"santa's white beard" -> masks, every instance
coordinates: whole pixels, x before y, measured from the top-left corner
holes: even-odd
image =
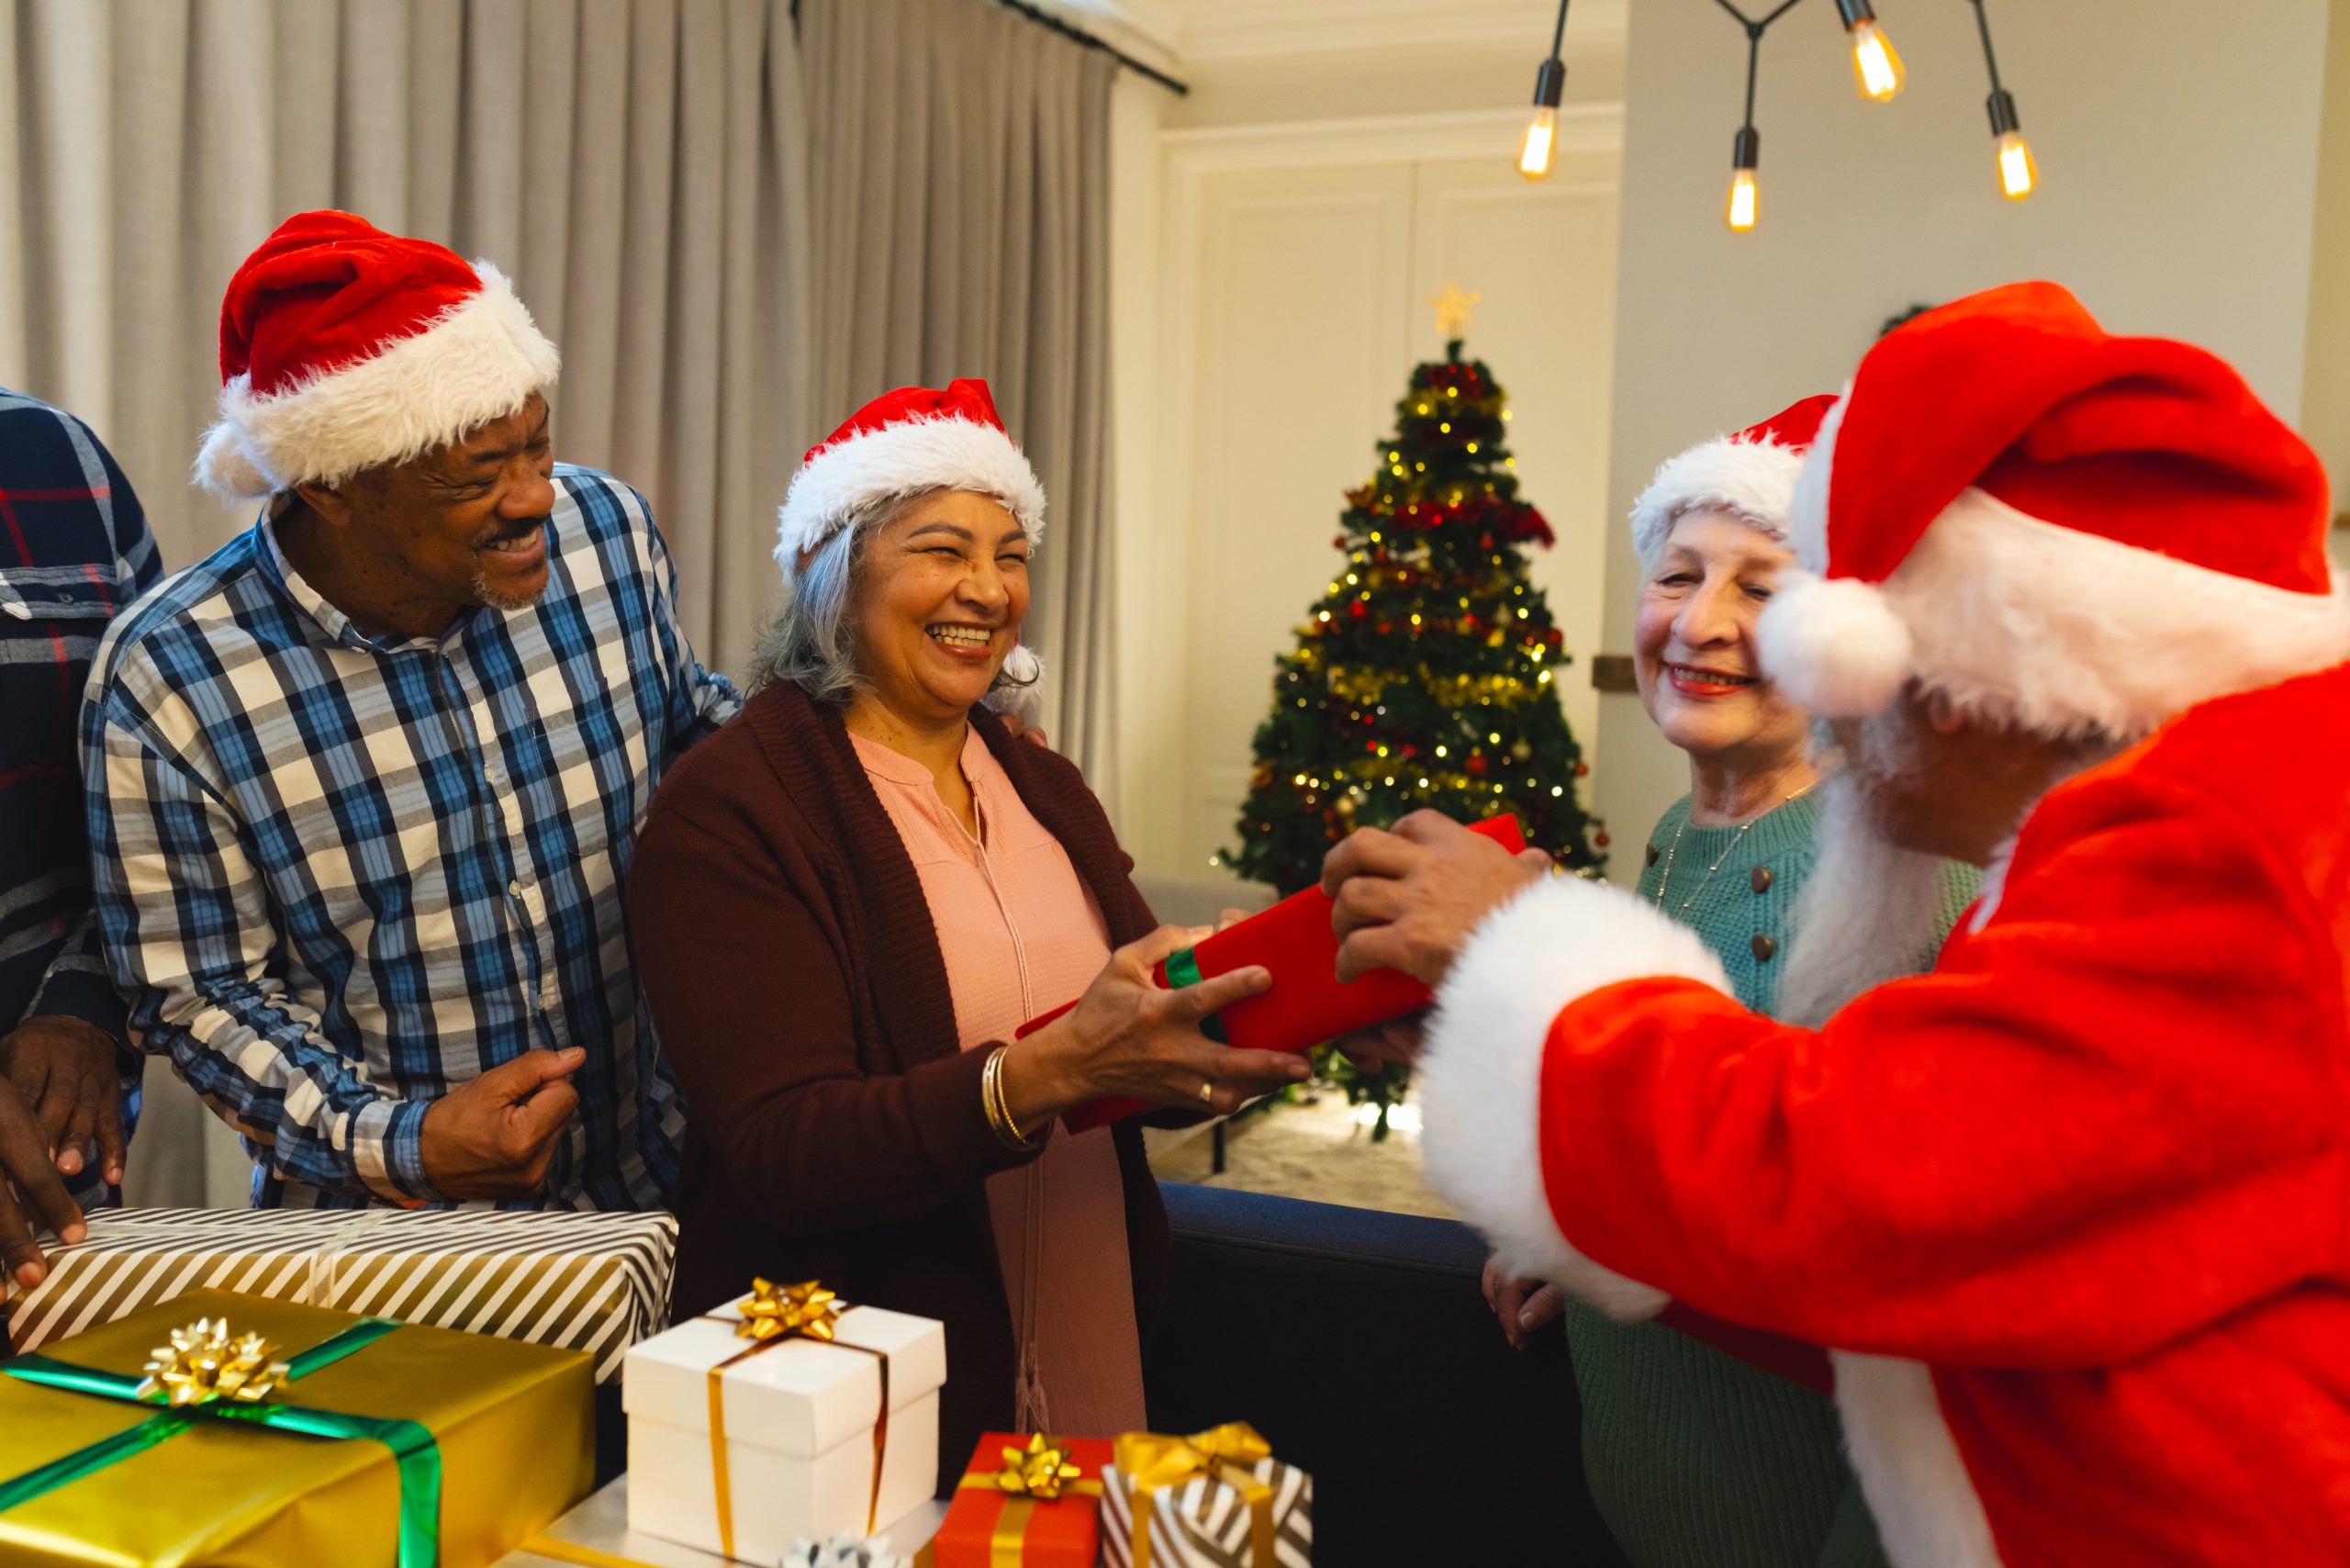
[[[1940,933],[1946,868],[1941,857],[1901,847],[1884,835],[1861,785],[1849,770],[1825,779],[1816,863],[1791,914],[1795,934],[1777,996],[1776,1014],[1784,1022],[1816,1028],[1858,995],[1889,980],[1917,973],[1930,964]]]

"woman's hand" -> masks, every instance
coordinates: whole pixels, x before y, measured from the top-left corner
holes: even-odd
[[[1513,1349],[1527,1350],[1533,1334],[1560,1316],[1564,1302],[1558,1286],[1533,1280],[1516,1278],[1499,1266],[1497,1260],[1489,1258],[1483,1271],[1483,1292]]]
[[[1248,1101],[1304,1080],[1311,1070],[1303,1058],[1284,1053],[1238,1049],[1217,1044],[1199,1032],[1199,1022],[1215,1010],[1269,990],[1272,978],[1263,967],[1248,967],[1169,991],[1151,979],[1156,964],[1209,934],[1170,924],[1117,951],[1073,1010],[1008,1049],[1002,1067],[1004,1092],[1018,1126],[1030,1130],[1091,1099],[1123,1098],[1225,1115]]]

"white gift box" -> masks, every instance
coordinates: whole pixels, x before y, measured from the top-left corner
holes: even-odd
[[[942,1323],[875,1307],[851,1306],[835,1319],[835,1344],[793,1336],[744,1357],[755,1343],[735,1332],[742,1316],[732,1305],[709,1316],[688,1321],[630,1350],[622,1385],[629,1421],[629,1529],[708,1552],[722,1552],[711,1427],[710,1371],[724,1362],[721,1390],[734,1558],[773,1564],[801,1537],[822,1541],[845,1533],[858,1538],[907,1514],[934,1495],[937,1479],[938,1396],[947,1372]],[[887,1356],[888,1419],[884,1428],[878,1499],[875,1488],[876,1435],[883,1393],[882,1359]]]

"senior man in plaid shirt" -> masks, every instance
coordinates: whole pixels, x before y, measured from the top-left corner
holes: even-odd
[[[674,573],[642,497],[608,476],[552,462],[546,397],[558,360],[502,275],[435,245],[387,236],[347,213],[291,218],[239,270],[223,302],[221,416],[198,457],[198,478],[220,494],[268,500],[254,527],[118,621],[101,651],[83,718],[88,809],[105,944],[139,1031],[248,1143],[258,1207],[494,1201],[505,1206],[642,1207],[664,1202],[675,1172],[682,1112],[632,973],[621,890],[637,827],[666,766],[740,705],[726,679],[702,668],[674,622]]]
[[[78,1238],[81,1208],[113,1201],[109,1189],[122,1181],[129,1131],[136,1119],[140,1058],[125,1044],[125,1004],[105,971],[92,898],[74,726],[83,686],[106,622],[161,576],[160,559],[137,498],[110,454],[78,418],[28,396],[0,389],[0,1268],[28,1287],[44,1276],[34,1225]]]

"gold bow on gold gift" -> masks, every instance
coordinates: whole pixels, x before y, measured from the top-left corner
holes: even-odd
[[[764,1342],[795,1335],[830,1343],[834,1338],[834,1322],[844,1307],[836,1294],[812,1280],[791,1285],[778,1285],[764,1279],[754,1279],[753,1294],[735,1305],[744,1316],[736,1336]]]
[[[144,1369],[146,1375],[133,1392],[136,1398],[176,1406],[199,1406],[219,1401],[246,1404],[262,1400],[289,1373],[288,1362],[273,1360],[274,1347],[256,1333],[232,1337],[227,1320],[205,1318],[170,1332],[170,1344],[154,1348]]]
[[[1270,1445],[1247,1422],[1231,1422],[1183,1438],[1145,1432],[1125,1434],[1115,1440],[1115,1464],[1121,1475],[1130,1479],[1134,1487],[1132,1568],[1150,1568],[1149,1526],[1157,1493],[1200,1476],[1209,1476],[1239,1492],[1249,1508],[1251,1523],[1251,1568],[1276,1568],[1272,1488],[1254,1474],[1254,1465],[1271,1455]]]

